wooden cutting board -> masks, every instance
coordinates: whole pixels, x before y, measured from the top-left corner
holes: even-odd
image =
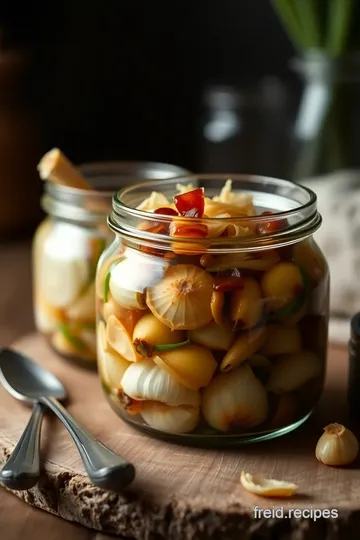
[[[197,449],[175,445],[149,438],[123,423],[111,409],[103,395],[96,374],[72,366],[57,357],[37,334],[31,334],[16,342],[14,347],[37,360],[56,374],[67,387],[70,397],[69,410],[89,430],[104,443],[133,462],[137,470],[137,479],[122,496],[103,492],[89,483],[78,454],[69,436],[60,423],[51,415],[46,418],[42,433],[43,478],[39,484],[27,492],[13,492],[28,503],[68,520],[77,522],[87,527],[139,540],[256,539],[267,538],[333,540],[337,538],[358,539],[360,534],[360,473],[357,464],[346,469],[329,468],[317,462],[314,453],[316,442],[326,424],[337,421],[348,425],[359,435],[359,431],[348,421],[345,394],[347,371],[347,361],[345,349],[330,348],[326,391],[316,412],[308,422],[294,433],[271,442],[256,444],[226,451]],[[18,439],[29,417],[30,410],[0,388],[0,462],[4,462]],[[293,481],[301,487],[299,495],[289,500],[264,499],[246,492],[238,481],[242,470],[275,478]],[[286,514],[287,509],[336,509],[340,513],[338,519],[310,518],[273,519],[257,518],[253,512],[256,505],[262,509],[277,507]]]

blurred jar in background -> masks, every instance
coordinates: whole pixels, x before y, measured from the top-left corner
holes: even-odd
[[[39,198],[41,191],[41,182],[37,173],[36,166],[41,151],[39,141],[38,125],[35,112],[29,99],[29,82],[31,75],[31,58],[26,50],[6,49],[0,42],[0,240],[6,239],[14,234],[26,231],[35,225],[40,217]]]
[[[292,94],[285,83],[274,77],[265,77],[257,82],[246,84],[239,88],[235,86],[210,86],[206,88],[203,97],[201,127],[201,138],[199,142],[199,169],[209,172],[224,172],[229,171],[243,173],[260,174],[279,177],[285,177],[288,169],[288,162],[286,147],[292,124]]]
[[[33,241],[33,296],[34,318],[37,330],[44,335],[51,346],[59,355],[84,367],[96,369],[96,333],[95,276],[98,259],[105,248],[113,241],[114,235],[107,226],[107,217],[111,210],[112,196],[119,189],[133,183],[154,179],[159,180],[191,174],[186,169],[170,164],[151,162],[100,162],[84,164],[78,168],[94,190],[85,190],[73,188],[49,182],[45,183],[45,192],[41,200],[41,205],[47,216],[38,227]]]

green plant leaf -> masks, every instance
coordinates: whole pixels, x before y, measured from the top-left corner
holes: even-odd
[[[113,269],[120,261],[114,261],[110,266],[105,278],[104,283],[104,301],[107,302],[108,300],[109,288],[111,273]]]
[[[86,346],[82,340],[76,336],[73,335],[70,328],[69,327],[66,323],[60,323],[58,327],[59,330],[67,341],[68,341],[73,345],[79,350],[83,350],[86,349]]]
[[[321,27],[319,22],[316,4],[316,0],[292,0],[293,8],[299,24],[301,33],[303,37],[303,41],[307,49],[320,49],[322,46]]]
[[[285,306],[274,313],[275,317],[278,319],[282,319],[293,315],[297,313],[303,306],[306,300],[308,294],[311,288],[312,283],[310,278],[305,270],[298,264],[297,264],[302,276],[304,287],[304,289],[300,295],[291,302]]]
[[[274,10],[278,17],[283,27],[289,38],[295,47],[301,50],[306,48],[306,37],[303,32],[296,13],[292,0],[271,0]]]
[[[153,350],[164,351],[176,349],[184,346],[189,344],[190,343],[190,339],[187,339],[186,341],[173,344],[171,344],[157,345],[153,346]]]
[[[336,57],[342,55],[345,51],[355,5],[354,0],[329,0],[328,5],[327,30],[326,49],[329,55]]]

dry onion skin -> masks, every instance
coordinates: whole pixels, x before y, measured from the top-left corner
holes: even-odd
[[[240,481],[243,487],[249,492],[259,496],[272,498],[273,497],[278,497],[283,498],[292,496],[298,491],[298,486],[291,482],[280,480],[265,478],[259,475],[255,475],[242,471],[240,478]]]
[[[158,221],[154,231],[169,236],[170,253],[148,245],[122,248],[118,258],[114,255],[99,268],[96,286],[99,321],[98,355],[102,380],[112,393],[121,413],[132,414],[132,420],[161,431],[183,434],[245,435],[280,429],[294,423],[315,406],[318,393],[313,392],[314,401],[308,400],[313,388],[318,389],[323,383],[326,342],[313,344],[308,330],[324,324],[324,318],[308,311],[311,304],[319,314],[325,311],[313,298],[313,288],[317,287],[316,298],[325,298],[318,291],[327,284],[318,277],[324,275],[318,252],[314,254],[310,242],[296,251],[296,261],[291,247],[224,253],[205,253],[213,238],[254,236],[271,232],[280,225],[270,217],[259,227],[254,222],[253,217],[260,214],[248,194],[233,192],[230,178],[219,194],[210,199],[203,189],[188,185],[179,185],[173,199],[158,192],[151,192],[137,207],[146,212],[170,216],[172,222],[165,227]],[[272,496],[295,488],[271,480],[262,485],[254,476],[252,490],[264,491]],[[139,226],[142,231],[151,228],[153,221],[145,219]],[[189,216],[197,218],[192,225]]]

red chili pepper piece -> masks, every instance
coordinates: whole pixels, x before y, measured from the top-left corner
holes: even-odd
[[[171,236],[178,237],[202,238],[206,238],[208,234],[208,229],[206,225],[200,224],[188,225],[182,224],[178,224],[178,226],[174,220],[170,227]]]
[[[163,207],[155,210],[154,213],[159,214],[165,215],[176,216],[178,215],[178,212],[171,208]]]
[[[213,290],[221,292],[232,291],[238,289],[243,289],[244,285],[243,279],[240,277],[230,276],[228,277],[215,277],[213,280]]]
[[[158,234],[168,234],[169,224],[167,223],[161,223],[157,222],[145,229],[143,229],[147,232]]]
[[[287,224],[287,220],[283,219],[277,219],[279,220],[273,219],[275,220],[269,220],[268,222],[259,224],[258,229],[258,233],[261,234],[267,234],[277,232],[282,229],[285,228]],[[274,213],[269,211],[265,211],[260,215],[273,215]]]
[[[193,190],[174,197],[174,202],[177,209],[180,215],[188,217],[200,218],[203,217],[205,204],[204,199],[204,193],[203,189],[199,188],[194,190]]]

